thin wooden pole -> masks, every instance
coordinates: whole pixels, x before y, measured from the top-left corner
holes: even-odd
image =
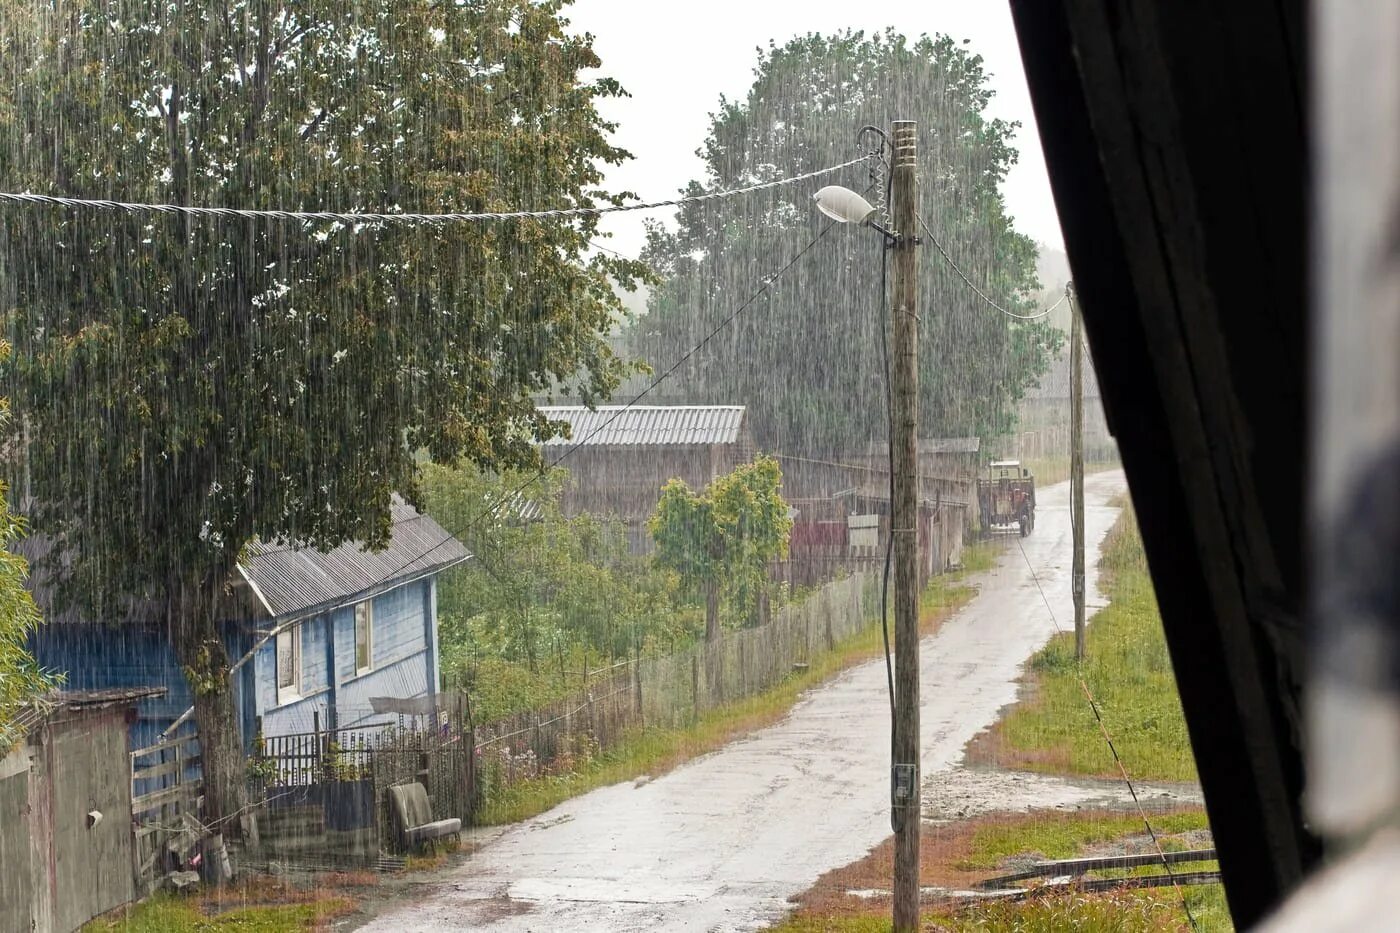
[[[895,933],[911,933],[919,929],[920,799],[919,755],[920,751],[919,692],[918,566],[917,363],[917,303],[916,232],[917,226],[916,127],[913,121],[896,121],[893,128],[892,202],[898,239],[893,248],[892,353],[892,465],[894,484],[891,522],[894,546],[896,707],[893,738],[892,819],[895,830],[893,922]]]

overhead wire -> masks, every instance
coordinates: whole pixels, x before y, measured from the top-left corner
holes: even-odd
[[[989,296],[978,286],[971,279],[956,262],[938,239],[922,216],[918,214],[918,222],[933,244],[936,250],[959,278],[980,298],[993,309],[1012,319],[1024,321],[1032,321],[1046,317],[1063,304],[1067,300],[1068,292],[1064,293],[1056,302],[1043,310],[1032,314],[1021,314],[1008,310]]]
[[[198,206],[79,198],[23,192],[0,192],[0,203],[86,209],[143,214],[158,214],[203,217],[292,221],[324,221],[348,224],[403,224],[434,225],[524,219],[546,220],[596,216],[696,204],[795,184],[828,175],[861,163],[868,157],[863,155],[846,162],[801,174],[741,187],[643,203],[541,210],[422,213],[299,211]]]

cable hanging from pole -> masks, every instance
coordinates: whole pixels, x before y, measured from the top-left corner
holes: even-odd
[[[1007,309],[993,299],[974,283],[971,279],[958,265],[947,251],[921,215],[918,215],[918,222],[930,239],[937,251],[960,279],[988,305],[1005,316],[1016,320],[1031,321],[1047,317],[1067,300],[1067,293],[1063,294],[1056,302],[1043,310],[1032,314],[1018,314]]]
[[[521,219],[550,220],[597,216],[695,204],[792,185],[824,176],[865,162],[868,156],[863,155],[840,164],[797,175],[737,188],[650,202],[599,207],[578,207],[533,211],[418,213],[373,213],[230,208],[76,198],[32,193],[0,192],[0,202],[30,206],[47,206],[140,214],[157,214],[230,219],[333,222],[356,225],[404,224],[432,226],[476,222],[505,221]]]

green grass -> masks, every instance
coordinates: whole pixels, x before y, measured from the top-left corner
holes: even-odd
[[[1126,509],[1107,537],[1101,562],[1110,604],[1095,616],[1087,631],[1083,678],[1096,698],[1106,727],[1131,777],[1138,779],[1195,781],[1196,771],[1156,602],[1135,518]],[[1117,776],[1117,769],[1080,684],[1072,632],[1057,637],[1030,662],[1030,700],[1017,705],[994,731],[998,764],[1049,772]]]
[[[1093,930],[1172,930],[1186,926],[1179,896],[1171,887],[1085,896],[1055,895],[1016,904],[981,904],[961,910],[958,917],[969,922],[953,929],[982,928],[1035,931],[1071,928]],[[1048,860],[1084,857],[1092,847],[1145,833],[1140,816],[1120,813],[1042,814],[1003,823],[986,822],[974,832],[969,853],[955,865],[962,870],[995,870],[1009,857],[1034,853]],[[1185,899],[1203,932],[1233,929],[1222,885],[1183,887]],[[1151,815],[1152,826],[1164,851],[1184,851],[1187,842],[1171,836],[1210,828],[1206,814],[1200,808]],[[1126,872],[1098,872],[1096,876],[1161,873],[1159,865]],[[1176,869],[1198,871],[1216,868],[1212,861]]]
[[[935,578],[934,585],[941,580],[947,580],[954,583],[960,582],[969,574],[989,570],[993,567],[1000,549],[987,540],[964,545],[961,569],[945,577]]]
[[[1088,846],[1111,841],[1144,832],[1143,821],[1137,815],[1117,814],[1082,815],[1045,813],[1032,819],[1001,823],[988,822],[978,827],[973,836],[971,850],[956,866],[961,870],[995,869],[1011,856],[1036,852],[1048,860],[1079,857]],[[1152,815],[1151,820],[1154,831],[1161,837],[1210,828],[1203,810],[1185,810],[1180,812]]]
[[[645,729],[632,732],[614,747],[602,751],[570,772],[517,782],[491,793],[478,814],[477,822],[485,826],[517,822],[542,813],[570,798],[604,786],[664,772],[689,759],[721,747],[735,737],[776,722],[784,716],[802,693],[852,665],[877,655],[884,649],[879,623],[873,619],[863,629],[824,653],[813,657],[807,669],[792,674],[771,689],[703,713],[694,724],[678,729]],[[978,567],[990,566],[992,551],[987,547],[966,548],[963,571],[934,577],[920,599],[926,626],[970,600],[976,591],[963,580]]]
[[[1069,892],[1016,901],[986,902],[957,910],[927,909],[923,911],[923,930],[944,933],[970,933],[974,931],[1009,931],[1013,933],[1059,933],[1068,929],[1081,933],[1164,933],[1189,929],[1179,896],[1171,887],[1090,895]],[[796,916],[770,929],[776,933],[888,933],[893,927],[887,915],[862,915],[826,917]],[[1184,896],[1202,933],[1233,930],[1221,885],[1184,887]]]
[[[352,906],[349,900],[342,898],[328,898],[309,903],[282,905],[262,905],[237,908],[211,916],[204,914],[193,900],[159,895],[127,910],[122,916],[94,920],[83,928],[86,933],[105,933],[110,930],[125,933],[222,933],[228,931],[239,933],[279,933],[316,929],[327,921],[349,912]]]
[[[1061,891],[1019,901],[965,901],[961,906],[931,905],[923,910],[924,930],[952,931],[1003,930],[1037,933],[1072,929],[1109,933],[1175,931],[1189,928],[1181,901],[1183,896],[1201,930],[1213,933],[1232,929],[1223,889],[1219,884],[1182,887],[1181,894],[1169,887],[1084,894],[1076,891]],[[1007,857],[1030,855],[1054,859],[1085,856],[1094,846],[1140,835],[1144,830],[1140,818],[1119,813],[1077,814],[1033,814],[978,824],[962,857],[949,864],[958,871],[994,871]],[[772,929],[781,933],[870,933],[891,930],[887,901],[871,904],[851,903],[849,913],[821,916],[800,912]],[[1206,828],[1205,813],[1199,809],[1156,815],[1152,821],[1165,849],[1180,849],[1185,843],[1169,836]],[[1188,870],[1204,870],[1214,865],[1204,862]],[[1160,874],[1161,868],[1141,870],[1141,874]]]

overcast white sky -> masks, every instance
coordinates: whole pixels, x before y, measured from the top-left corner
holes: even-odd
[[[1004,194],[1018,230],[1058,250],[1062,241],[1010,14],[1005,0],[887,0],[877,3],[843,0],[703,0],[686,3],[664,0],[578,0],[564,11],[577,31],[593,32],[604,73],[619,80],[633,97],[604,103],[604,116],[620,124],[615,140],[637,158],[609,174],[611,188],[634,191],[647,200],[670,198],[684,182],[701,176],[702,166],[694,151],[703,141],[709,118],[722,94],[740,98],[751,84],[759,46],[809,32],[828,33],[848,27],[873,31],[890,26],[910,37],[939,32],[970,41],[970,48],[983,56],[995,93],[990,115],[1023,123],[1014,143],[1021,156],[1005,183]],[[634,256],[644,242],[640,213],[608,218],[603,227],[614,234],[607,245]]]

